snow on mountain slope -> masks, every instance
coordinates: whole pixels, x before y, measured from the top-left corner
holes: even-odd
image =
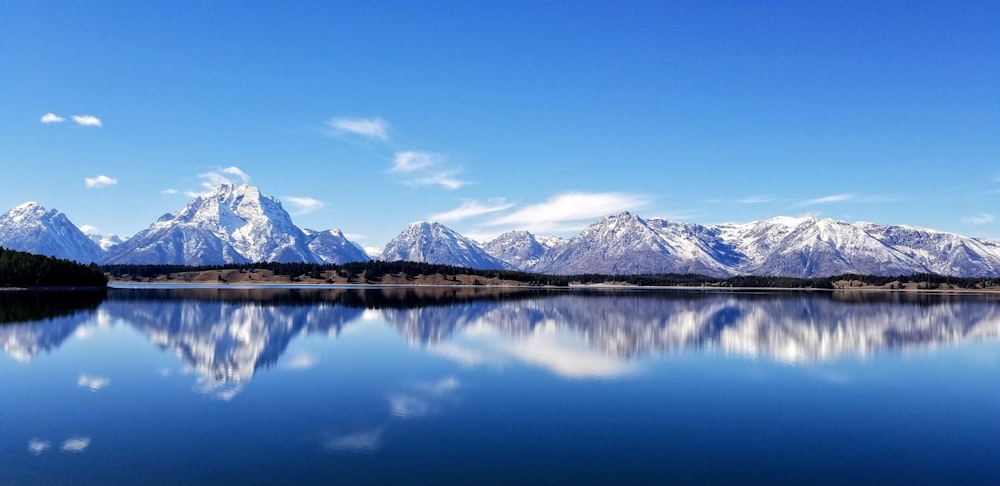
[[[508,231],[498,236],[483,247],[488,254],[521,270],[530,270],[542,257],[548,250],[564,242],[560,237],[538,237],[527,231]]]
[[[56,210],[48,210],[34,202],[28,202],[14,208],[0,217],[0,246],[15,250],[78,261],[83,263],[100,262],[104,256],[101,248],[86,235],[62,213]]]
[[[742,256],[735,252],[710,229],[700,225],[679,223],[658,219],[646,220],[627,212],[614,216],[608,216],[589,226],[565,243],[546,253],[533,268],[539,272],[561,274],[597,273],[618,274],[657,273],[697,273],[716,276],[727,276],[733,273],[729,265],[740,260]]]
[[[747,257],[743,263],[734,267],[737,272],[758,275],[774,275],[798,277],[814,277],[853,273],[887,275],[910,274],[929,270],[919,262],[868,233],[861,227],[830,219],[780,217],[741,225],[719,225],[720,236]]]
[[[854,223],[857,227],[861,228],[887,245],[908,256],[929,272],[945,275],[955,275],[977,277],[987,277],[1000,275],[1000,243],[965,237],[955,234],[908,226],[877,225],[870,223]]]
[[[310,230],[303,230],[307,235],[309,249],[326,263],[341,264],[350,262],[367,261],[372,260],[364,249],[355,243],[347,239],[339,229],[332,229],[327,231],[317,232]]]
[[[262,195],[256,187],[243,184],[221,184],[207,194],[197,197],[175,215],[161,217],[157,222],[124,243],[113,248],[108,263],[162,263],[195,265],[270,261],[287,262],[323,262],[308,248],[306,235],[292,223],[291,218],[276,199]]]
[[[93,241],[106,253],[110,248],[127,240],[128,238],[124,238],[118,235],[110,234],[111,235],[88,234],[87,236]]]
[[[507,269],[513,267],[490,255],[472,240],[459,234],[437,222],[418,222],[412,224],[386,245],[382,252],[381,258],[386,261],[400,260],[452,265],[481,269]]]

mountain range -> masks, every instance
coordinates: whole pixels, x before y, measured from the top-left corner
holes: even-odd
[[[742,224],[701,225],[640,216],[625,212],[599,219],[568,240],[537,235],[524,231],[510,231],[483,245],[437,222],[414,222],[385,246],[380,255],[381,260],[405,260],[487,269],[512,269],[553,274],[615,274],[694,273],[720,277],[745,274],[802,277],[816,277],[853,273],[879,275],[926,273],[967,277],[1000,277],[1000,243],[910,226],[844,222],[831,219],[779,217]],[[370,260],[369,252],[346,237],[339,229],[316,231],[298,228],[277,199],[262,194],[258,188],[244,184],[223,184],[191,201],[176,213],[165,215],[131,238],[86,235],[63,214],[29,201],[0,216],[0,246],[80,261],[106,263],[202,265],[270,261],[284,262],[339,263]]]

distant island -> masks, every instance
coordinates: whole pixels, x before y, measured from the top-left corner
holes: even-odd
[[[108,280],[103,271],[95,264],[84,265],[73,261],[12,250],[0,247],[0,288],[38,288],[71,287],[106,288]]]
[[[342,264],[282,263],[278,262],[197,266],[171,265],[105,265],[100,267],[113,283],[236,284],[400,285],[542,286],[551,287],[590,286],[692,287],[727,288],[841,289],[876,288],[891,290],[991,290],[1000,288],[1000,279],[956,277],[928,274],[881,276],[849,274],[816,278],[800,278],[773,276],[738,276],[723,278],[694,274],[657,274],[611,275],[603,274],[555,275],[507,270],[485,270],[457,266],[404,261],[379,261],[375,260]]]

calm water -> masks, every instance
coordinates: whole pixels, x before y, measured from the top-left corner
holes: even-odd
[[[112,289],[106,297],[0,296],[0,484],[95,484],[403,483],[407,484],[864,483],[995,484],[1000,476],[1000,298],[978,296],[920,296],[889,294],[521,291],[470,288],[409,290],[297,289]]]

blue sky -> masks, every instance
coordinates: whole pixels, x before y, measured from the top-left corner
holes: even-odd
[[[412,221],[437,219],[463,233],[481,239],[511,228],[568,236],[604,215],[631,209],[641,215],[702,223],[743,222],[783,215],[817,215],[850,221],[917,225],[1000,240],[1000,3],[993,1],[849,2],[518,2],[44,2],[0,1],[0,209],[33,200],[66,213],[75,223],[103,233],[134,234],[165,213],[178,210],[208,182],[246,180],[282,200],[298,225],[315,229],[340,228],[365,246],[381,246]]]

